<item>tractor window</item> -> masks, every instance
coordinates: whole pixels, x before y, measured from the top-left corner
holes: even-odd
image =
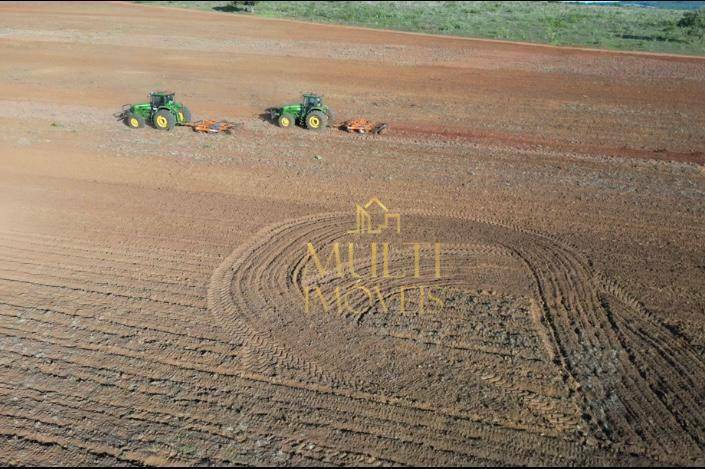
[[[173,95],[153,95],[151,98],[151,104],[153,108],[158,108],[166,105],[171,101],[173,100]]]
[[[320,98],[319,98],[315,96],[307,96],[304,103],[306,107],[311,106],[316,106],[320,104]]]

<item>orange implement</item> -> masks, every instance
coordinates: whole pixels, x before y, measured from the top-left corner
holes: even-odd
[[[346,121],[339,124],[337,126],[340,130],[344,130],[349,132],[383,134],[387,130],[388,126],[386,123],[375,124],[363,118],[359,118]]]
[[[212,120],[201,120],[191,123],[185,125],[193,128],[194,131],[204,133],[218,133],[222,132],[229,133],[234,129],[241,127],[242,124],[230,122],[225,120],[218,121]]]

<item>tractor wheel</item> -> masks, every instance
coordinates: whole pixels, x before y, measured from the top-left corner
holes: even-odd
[[[294,117],[289,114],[281,114],[278,118],[277,123],[279,127],[284,128],[289,128],[293,126],[295,122]]]
[[[180,124],[190,123],[191,121],[191,114],[189,109],[185,106],[183,106],[181,110],[177,112],[178,122]]]
[[[307,129],[314,130],[320,130],[326,127],[328,123],[328,119],[327,115],[319,111],[311,111],[306,117],[306,125]]]
[[[125,117],[125,123],[128,127],[133,128],[141,128],[145,126],[145,120],[140,115],[129,113]]]
[[[163,109],[155,113],[153,120],[154,127],[160,130],[171,130],[175,125],[176,120],[173,114],[169,110]]]

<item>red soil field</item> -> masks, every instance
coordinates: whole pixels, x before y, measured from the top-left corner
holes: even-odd
[[[0,3],[0,398],[0,461],[7,464],[311,464],[316,465],[705,464],[705,79],[705,59],[596,51],[381,31],[119,3],[4,3]],[[379,243],[441,243],[442,275],[435,275],[435,253],[426,249],[418,255],[419,275],[396,279],[373,277],[367,239],[348,232],[355,222],[355,206],[376,197],[401,218],[401,231],[380,237]],[[351,311],[305,311],[300,287],[315,267],[307,242],[323,253],[350,243],[359,255],[350,265],[364,280],[378,279],[375,301],[354,297]],[[169,132],[129,129],[111,115],[155,89],[173,90],[197,118],[223,118],[244,123],[233,135],[200,135],[183,126]],[[339,120],[361,116],[390,125],[382,136],[278,128],[260,116],[266,108],[296,100],[306,91],[321,92]],[[410,294],[403,308],[398,291],[407,281],[442,296],[443,311],[420,311],[421,296]],[[362,280],[330,274],[317,279],[326,292],[354,287]],[[397,249],[388,258],[396,270],[409,258]]]

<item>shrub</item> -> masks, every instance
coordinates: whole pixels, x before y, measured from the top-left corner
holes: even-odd
[[[257,1],[248,0],[246,1],[231,1],[228,6],[231,11],[250,12],[254,12],[255,6]]]
[[[679,27],[684,29],[686,33],[691,36],[695,36],[702,39],[705,35],[705,8],[701,8],[696,10],[685,12],[682,18],[677,23]]]

